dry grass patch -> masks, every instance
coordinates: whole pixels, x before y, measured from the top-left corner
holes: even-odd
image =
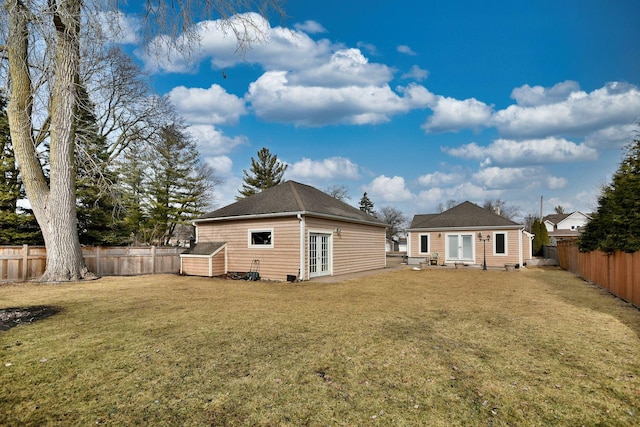
[[[64,285],[13,285],[0,287],[0,308],[42,304],[62,308],[61,312],[49,318],[0,333],[0,425],[74,424],[217,425],[550,425],[632,425],[640,423],[640,311],[560,270],[537,270],[515,272],[434,269],[425,271],[397,271],[335,284],[284,284],[217,280],[166,275],[102,279],[98,281]]]

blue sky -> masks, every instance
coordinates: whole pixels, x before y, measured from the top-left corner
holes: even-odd
[[[522,215],[539,212],[541,195],[544,199],[544,214],[551,213],[555,205],[562,205],[566,211],[595,209],[599,187],[608,182],[622,157],[622,147],[640,131],[640,25],[640,2],[635,0],[515,1],[332,1],[315,2],[289,0],[285,6],[287,20],[258,21],[266,42],[254,44],[244,55],[237,53],[234,37],[222,34],[211,21],[197,24],[202,43],[187,57],[165,47],[148,54],[133,43],[126,48],[153,77],[155,92],[170,96],[200,147],[201,154],[225,182],[216,189],[216,208],[233,202],[251,158],[263,145],[289,166],[284,177],[325,189],[334,184],[348,187],[351,203],[356,207],[365,190],[377,209],[392,205],[410,217],[415,214],[436,212],[438,204],[451,199],[478,203],[497,198],[519,207]]]

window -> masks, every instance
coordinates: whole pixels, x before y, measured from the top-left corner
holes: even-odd
[[[248,236],[249,238],[248,246],[252,248],[273,248],[273,229],[262,229],[260,230],[249,230]]]
[[[421,234],[420,237],[420,245],[419,252],[422,253],[429,253],[429,234]]]
[[[506,237],[506,233],[494,233],[494,253],[497,255],[506,255],[507,253],[507,248],[506,244],[507,240]]]

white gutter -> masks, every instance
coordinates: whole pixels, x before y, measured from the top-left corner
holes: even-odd
[[[305,246],[306,238],[305,240],[306,226],[305,219],[302,214],[298,213],[297,218],[300,222],[300,232],[299,230],[300,238],[300,263],[299,280],[302,281],[304,280],[304,276],[306,271],[305,266],[305,262],[306,258],[305,253]]]
[[[518,224],[514,225],[492,226],[474,226],[454,227],[456,226],[448,227],[426,228],[410,228],[405,231],[409,232],[435,232],[433,231],[442,232],[466,231],[479,230],[497,230],[522,229],[522,225]]]

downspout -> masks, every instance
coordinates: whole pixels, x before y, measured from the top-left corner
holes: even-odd
[[[299,280],[302,281],[304,280],[306,271],[305,266],[305,259],[306,261],[305,252],[305,240],[306,242],[305,236],[306,226],[304,217],[298,212],[297,217],[300,222],[300,232],[299,230],[300,238],[300,261]]]

